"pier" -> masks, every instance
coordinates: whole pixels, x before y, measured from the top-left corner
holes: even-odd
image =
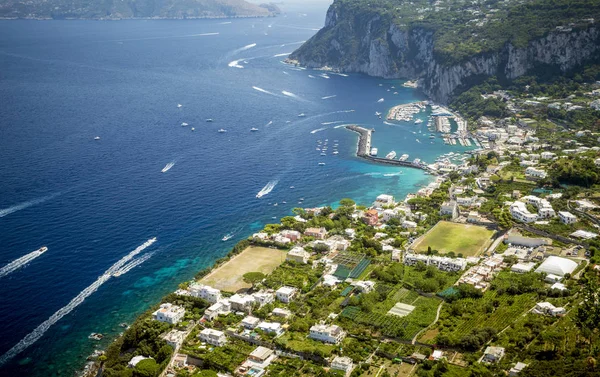
[[[375,157],[370,155],[372,134],[374,130],[361,127],[354,125],[344,127],[349,130],[358,133],[359,137],[357,151],[357,156],[372,162],[390,165],[407,167],[419,169],[436,175],[436,172],[427,167],[419,164],[414,164],[408,161],[404,161]]]

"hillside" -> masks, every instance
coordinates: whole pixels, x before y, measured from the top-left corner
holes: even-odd
[[[563,72],[598,58],[600,47],[600,33],[597,22],[600,17],[600,2],[593,0],[554,0],[508,1],[483,0],[479,2],[448,0],[431,2],[427,0],[403,1],[381,0],[336,0],[328,10],[325,27],[290,56],[290,60],[311,67],[328,67],[342,71],[357,72],[389,78],[422,79],[423,90],[436,100],[447,102],[457,88],[468,86],[487,76],[495,76],[513,79],[540,67],[557,69]]]
[[[279,9],[274,4],[255,5],[242,0],[131,0],[126,2],[117,0],[31,0],[27,1],[21,0],[0,0],[0,18],[33,18],[56,19],[112,19],[135,18],[208,18],[231,17],[263,17],[272,16],[279,13]]]

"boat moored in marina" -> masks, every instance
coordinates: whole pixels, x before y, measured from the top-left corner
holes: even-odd
[[[407,154],[403,154],[399,159],[399,161],[406,161],[408,159],[409,155]]]
[[[375,148],[371,148],[370,153],[371,156],[377,156],[378,152],[378,149],[374,147]]]
[[[396,152],[394,151],[392,151],[386,155],[386,158],[389,159],[394,159],[396,156]]]

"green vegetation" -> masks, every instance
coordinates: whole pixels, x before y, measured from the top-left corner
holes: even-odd
[[[444,221],[440,221],[437,225],[428,232],[413,248],[418,252],[425,252],[429,249],[436,250],[441,253],[445,253],[452,252],[466,256],[475,256],[480,254],[490,242],[492,236],[494,232],[489,230],[484,227],[474,225],[453,223]]]

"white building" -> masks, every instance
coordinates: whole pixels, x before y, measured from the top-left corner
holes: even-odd
[[[346,376],[348,376],[352,371],[354,367],[354,366],[353,362],[351,358],[347,357],[336,356],[331,363],[331,368],[335,370],[339,370],[345,372]]]
[[[523,369],[529,365],[521,362],[517,362],[515,366],[509,370],[509,377],[514,377],[518,375]]]
[[[547,174],[546,171],[530,166],[525,170],[525,174],[527,178],[538,179],[542,179],[546,178]]]
[[[286,260],[289,261],[306,264],[307,263],[309,258],[310,258],[310,253],[306,252],[303,247],[298,246],[293,248],[287,253]]]
[[[173,329],[162,337],[167,343],[170,346],[174,349],[177,349],[178,346],[182,344],[185,337],[186,333],[185,331],[180,331],[176,329]]]
[[[242,319],[241,324],[244,328],[248,329],[252,329],[256,328],[261,321],[259,318],[251,316],[247,316]]]
[[[205,328],[200,332],[199,337],[201,341],[214,346],[220,347],[226,345],[227,339],[224,332],[208,328]]]
[[[296,288],[292,287],[285,286],[280,288],[276,291],[276,296],[278,300],[284,303],[290,303],[298,291]]]
[[[153,313],[153,318],[158,321],[167,323],[172,324],[176,324],[182,320],[185,315],[185,308],[169,303],[166,303],[161,305],[159,309]]]
[[[417,228],[417,224],[418,223],[411,221],[406,220],[402,222],[402,227],[405,229],[415,229]]]
[[[356,281],[351,284],[351,285],[355,287],[363,293],[367,293],[372,292],[375,286],[375,282],[371,281]]]
[[[191,296],[195,297],[200,298],[212,304],[216,303],[222,299],[221,293],[219,289],[213,288],[209,286],[197,283],[193,283],[189,286],[188,290]]]
[[[225,315],[229,314],[231,310],[231,306],[229,300],[222,300],[212,305],[204,311],[204,319],[211,321],[220,315]]]
[[[459,215],[458,205],[456,201],[451,201],[443,203],[440,209],[440,215],[443,216],[448,215],[453,219],[457,218]]]
[[[394,205],[394,197],[391,195],[382,194],[378,196],[373,204],[373,207],[378,207],[389,206]]]
[[[529,263],[517,263],[512,266],[511,269],[512,272],[521,273],[526,273],[531,271],[535,265],[535,263],[531,262],[527,262]]]
[[[244,294],[236,294],[228,298],[231,306],[231,310],[234,311],[246,312],[252,309],[252,307],[255,301],[253,296]]]
[[[341,342],[344,338],[346,334],[340,326],[334,325],[316,324],[318,325],[313,325],[310,329],[309,337],[315,340],[318,340],[326,343],[337,344]]]
[[[263,306],[271,303],[274,302],[275,297],[274,293],[266,291],[261,291],[252,294],[253,300],[257,303],[259,307],[263,307]]]
[[[537,221],[538,217],[537,214],[531,214],[527,208],[526,204],[520,201],[516,201],[510,206],[509,211],[512,217],[517,220],[526,223],[531,223]]]
[[[577,223],[577,217],[570,213],[571,212],[563,211],[559,211],[558,214],[560,221],[565,224],[574,224],[576,221]]]
[[[274,316],[276,316],[286,318],[290,317],[292,313],[288,310],[283,308],[274,308],[271,314]]]
[[[564,258],[555,256],[549,256],[536,270],[536,272],[541,273],[545,273],[549,275],[555,275],[559,277],[564,277],[567,273],[571,274],[577,267],[577,263],[569,259]]]
[[[534,310],[535,313],[548,315],[553,316],[561,316],[565,314],[566,314],[566,312],[565,308],[561,307],[556,307],[550,303],[548,302],[540,302],[535,305]]]
[[[283,332],[282,326],[280,323],[276,322],[269,322],[263,321],[258,324],[257,329],[258,329],[266,333],[277,336],[281,335]]]
[[[502,347],[489,346],[485,349],[483,359],[484,362],[492,363],[497,362],[503,357],[505,353],[505,349]]]

